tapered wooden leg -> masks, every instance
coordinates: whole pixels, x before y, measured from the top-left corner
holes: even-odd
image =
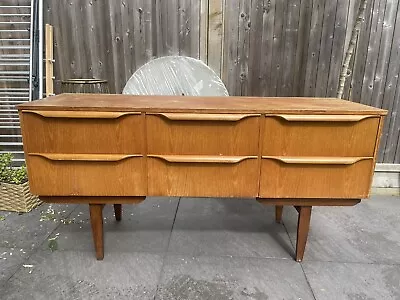
[[[301,206],[295,208],[297,209],[299,214],[298,219],[297,235],[296,252],[296,261],[300,263],[303,259],[306,244],[309,230],[311,216],[311,212],[312,208],[311,206]]]
[[[102,212],[104,204],[89,204],[90,211],[90,215],[92,231],[93,238],[96,254],[97,261],[98,260],[103,260],[104,256],[103,229],[103,216]]]
[[[122,205],[120,204],[114,204],[114,210],[116,221],[121,221],[122,215]]]
[[[281,223],[282,219],[283,210],[283,206],[277,206],[279,205],[275,206],[275,211],[276,223]]]

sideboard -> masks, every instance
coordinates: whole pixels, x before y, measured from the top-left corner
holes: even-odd
[[[113,204],[117,221],[121,220],[122,204],[142,202],[146,196],[213,197],[253,199],[267,205],[276,205],[276,222],[281,222],[283,206],[294,206],[298,212],[296,260],[302,261],[309,229],[312,206],[352,206],[369,197],[371,185],[384,118],[387,111],[339,99],[311,98],[208,97],[103,95],[95,94],[63,94],[18,106],[30,187],[32,193],[40,196],[43,201],[53,203],[89,203],[92,229],[97,259],[104,258],[102,209],[105,204]]]

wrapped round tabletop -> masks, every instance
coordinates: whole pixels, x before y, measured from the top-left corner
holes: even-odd
[[[201,61],[193,58],[180,56],[167,56],[150,61],[135,72],[126,84],[122,94],[143,95],[176,95],[199,96],[229,96],[227,89],[220,78],[214,71]]]

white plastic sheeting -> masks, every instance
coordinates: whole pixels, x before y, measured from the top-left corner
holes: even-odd
[[[123,91],[123,94],[142,95],[174,95],[197,96],[229,96],[227,89],[217,74],[205,64],[201,61],[193,58],[180,56],[168,56],[156,59],[149,62],[137,70],[128,81]]]

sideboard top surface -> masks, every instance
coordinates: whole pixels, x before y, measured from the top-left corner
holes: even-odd
[[[204,97],[182,96],[144,96],[124,95],[102,94],[62,94],[41,100],[38,100],[23,104],[17,106],[19,110],[59,110],[94,111],[126,111],[156,113],[161,112],[177,112],[182,113],[186,112],[197,113],[253,113],[282,114],[355,114],[386,115],[388,111],[369,106],[344,100],[332,98],[269,97]]]

